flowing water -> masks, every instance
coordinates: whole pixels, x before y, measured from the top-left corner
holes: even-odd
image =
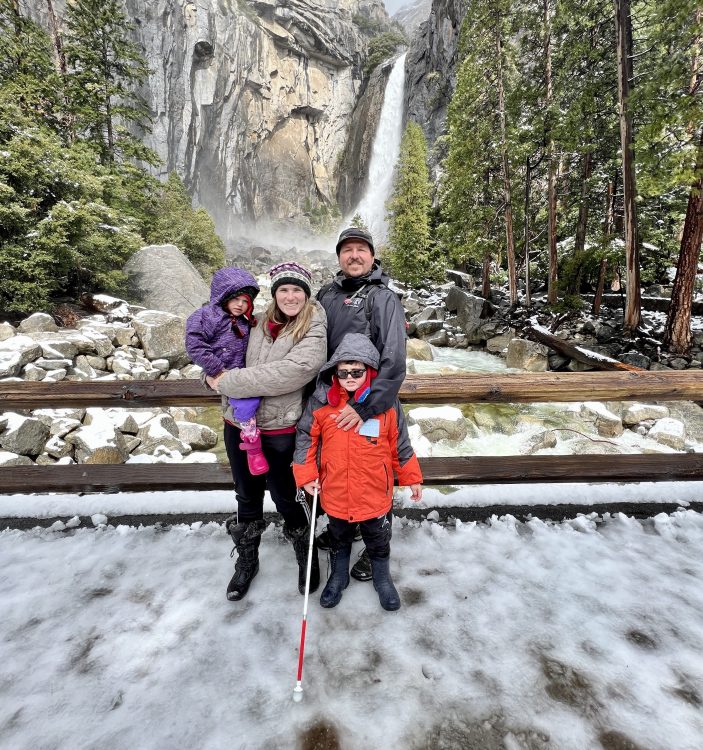
[[[350,214],[350,218],[359,213],[378,244],[385,242],[388,228],[385,216],[386,212],[385,204],[391,192],[395,165],[399,154],[402,135],[402,114],[403,110],[405,53],[395,61],[386,85],[383,104],[373,145],[366,190],[358,205]]]

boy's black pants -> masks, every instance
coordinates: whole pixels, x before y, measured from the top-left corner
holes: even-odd
[[[370,558],[385,558],[389,556],[392,533],[391,512],[375,518],[369,519],[358,523],[365,546]],[[351,545],[353,541],[357,523],[344,520],[328,515],[328,528],[330,539],[330,548],[336,550]]]

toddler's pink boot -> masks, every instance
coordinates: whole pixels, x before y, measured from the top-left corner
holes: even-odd
[[[268,463],[262,451],[260,434],[253,438],[242,436],[242,441],[239,448],[247,452],[247,460],[250,473],[254,476],[267,473],[269,469]]]

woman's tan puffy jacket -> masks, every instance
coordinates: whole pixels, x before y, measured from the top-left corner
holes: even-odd
[[[225,420],[235,422],[228,398],[262,397],[262,401],[256,414],[257,424],[261,429],[270,430],[294,426],[301,416],[304,387],[315,378],[327,358],[327,325],[325,312],[319,303],[314,302],[315,310],[309,330],[299,342],[294,344],[291,335],[280,335],[274,340],[265,336],[262,324],[252,329],[246,355],[246,368],[226,371],[219,382],[218,390],[223,396],[222,403]]]

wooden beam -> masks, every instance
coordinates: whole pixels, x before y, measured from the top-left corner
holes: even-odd
[[[592,482],[626,482],[703,480],[703,454],[679,454],[552,456],[485,456],[430,458],[419,459],[426,485]],[[223,464],[182,464],[149,464],[109,465],[83,464],[63,466],[17,466],[0,468],[0,493],[95,492],[190,490],[232,490],[233,486],[229,465]]]
[[[611,371],[598,371],[578,373],[472,373],[408,375],[400,391],[401,402],[409,403],[499,403],[570,402],[586,400],[626,400],[630,399],[703,401],[703,370],[667,371],[642,371],[629,372]],[[198,406],[219,404],[219,396],[192,379],[179,381],[96,381],[47,383],[42,382],[8,381],[0,382],[0,412],[44,408],[81,407],[89,406],[135,408],[182,405]]]

